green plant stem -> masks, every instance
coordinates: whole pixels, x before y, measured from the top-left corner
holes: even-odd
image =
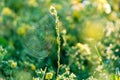
[[[44,70],[45,71],[44,76],[43,74],[42,80],[44,80],[45,75],[47,68],[46,66]]]
[[[58,48],[57,52],[58,54],[58,61],[57,64],[58,62],[57,74],[58,76],[60,65],[60,37],[59,24],[59,20],[57,15],[55,16],[56,18],[56,27],[57,39]]]
[[[95,44],[95,49],[98,56],[98,57],[102,60],[102,58],[99,51],[98,50],[97,46]],[[103,63],[101,60],[102,65]]]
[[[55,29],[56,27],[57,40],[58,48],[57,53],[58,57],[57,55],[58,59],[57,63],[58,65],[57,71],[57,75],[58,77],[60,66],[60,44],[61,46],[60,41],[60,31],[59,26],[60,28],[59,23],[59,18],[57,14],[57,12],[55,8],[56,7],[51,6],[50,9],[50,13],[55,16],[55,21],[56,25]]]

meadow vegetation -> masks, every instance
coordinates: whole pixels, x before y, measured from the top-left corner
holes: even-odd
[[[0,0],[0,80],[120,80],[120,0]]]

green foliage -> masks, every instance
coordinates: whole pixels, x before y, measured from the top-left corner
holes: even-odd
[[[4,57],[7,52],[5,49],[4,50],[2,46],[0,46],[0,63],[4,58]]]
[[[119,7],[120,1],[118,0],[0,0],[0,80],[120,80],[120,18],[120,5]]]

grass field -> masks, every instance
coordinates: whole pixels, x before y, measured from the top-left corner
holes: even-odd
[[[120,80],[120,0],[0,0],[0,80]]]

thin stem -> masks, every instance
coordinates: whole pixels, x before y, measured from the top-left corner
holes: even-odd
[[[58,49],[57,54],[58,52],[58,61],[57,64],[58,62],[57,74],[58,76],[60,65],[60,37],[59,24],[59,20],[57,14],[56,16],[56,27],[57,39]]]
[[[58,62],[57,60],[58,66],[57,71],[57,75],[58,77],[60,66],[60,44],[61,46],[60,41],[60,31],[59,26],[60,28],[59,23],[59,16],[58,18],[57,12],[55,8],[56,7],[51,6],[50,9],[50,13],[55,16],[56,21],[55,19],[56,24],[56,28],[57,40],[58,48],[57,53],[58,57],[57,55],[58,59]]]
[[[45,67],[44,72],[45,72],[42,78],[42,80],[44,80],[45,75],[47,68],[48,67]]]
[[[97,54],[100,59],[100,60],[103,65],[103,62],[101,61],[102,59],[100,52],[98,50],[97,46],[95,44],[95,49]]]
[[[98,50],[96,45],[95,44],[95,49],[97,53],[97,54],[101,59],[101,56]]]

